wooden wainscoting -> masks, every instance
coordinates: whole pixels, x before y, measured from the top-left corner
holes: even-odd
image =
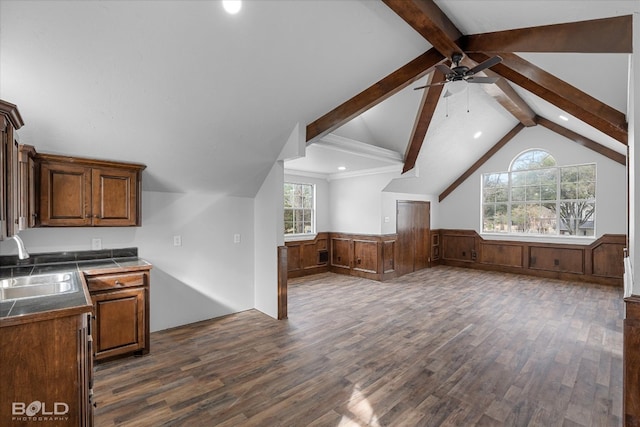
[[[437,230],[441,256],[440,263],[446,265],[468,267],[481,269],[525,274],[549,278],[586,281],[603,284],[621,286],[624,271],[623,260],[623,251],[626,246],[626,235],[605,235],[589,245],[560,244],[516,241],[490,240],[484,239],[473,230],[449,230]],[[435,240],[432,233],[432,245]]]
[[[396,277],[395,263],[396,251],[396,235],[368,235],[320,232],[314,239],[307,240],[286,242],[288,263],[288,278],[296,278],[329,271],[337,273],[357,276],[381,281]]]
[[[337,233],[329,233],[330,239],[331,263],[328,269],[332,272],[351,275],[381,281],[387,280],[396,277],[395,262],[397,251],[396,243],[397,235],[368,235]]]
[[[329,233],[322,232],[317,234],[315,239],[290,241],[284,243],[287,248],[287,270],[289,278],[293,278],[305,276],[329,271],[329,252],[328,245]]]
[[[624,299],[625,305],[625,314],[623,334],[623,400],[624,426],[640,426],[640,296],[636,295],[632,295]]]

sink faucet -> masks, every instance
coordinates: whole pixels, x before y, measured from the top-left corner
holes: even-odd
[[[22,260],[25,259],[29,258],[29,254],[26,249],[23,242],[22,241],[18,235],[16,235],[9,237],[14,240],[15,240],[17,245],[18,251],[18,258]]]

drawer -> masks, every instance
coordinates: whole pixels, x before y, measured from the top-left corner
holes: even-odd
[[[145,286],[144,273],[133,273],[129,274],[121,274],[105,275],[89,277],[87,280],[89,291],[109,290],[111,289],[131,287],[141,286]]]

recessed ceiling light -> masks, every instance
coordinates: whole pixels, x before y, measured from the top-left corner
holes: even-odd
[[[337,169],[341,171],[347,170],[346,169],[346,167],[344,166],[339,166]]]
[[[482,134],[482,132],[481,131],[477,131],[473,136],[474,139],[478,139]]]
[[[564,121],[568,121],[569,119],[569,118],[563,115],[559,115],[559,118]]]
[[[241,0],[222,0],[222,4],[226,12],[230,14],[236,14],[241,10],[242,4]]]

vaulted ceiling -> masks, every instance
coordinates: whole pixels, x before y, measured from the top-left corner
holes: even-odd
[[[241,196],[254,196],[297,123],[330,135],[313,139],[304,162],[311,162],[323,148],[323,167],[344,161],[353,169],[409,166],[413,158],[421,173],[435,178],[416,186],[417,191],[438,195],[524,120],[523,132],[554,123],[619,154],[625,154],[624,131],[628,70],[627,18],[620,18],[640,11],[637,0],[482,0],[388,1],[356,0],[246,1],[239,15],[227,15],[218,1],[184,0],[112,1],[36,0],[27,2],[0,0],[0,98],[18,105],[26,125],[20,130],[21,142],[34,145],[40,151],[145,163],[143,186],[149,191],[208,192]],[[469,62],[504,52],[504,62],[490,70],[504,77],[501,85],[469,85],[468,97],[456,95],[443,100],[435,96],[436,90],[414,91],[413,87],[427,83],[434,65],[446,60],[453,49],[467,53]],[[530,30],[533,40],[505,30],[552,25],[551,30],[570,35],[564,42],[554,33],[551,50],[542,30]],[[586,38],[583,29],[558,24],[604,19],[602,24],[584,24],[600,33]],[[504,35],[520,43],[537,43],[536,49],[504,44]],[[569,84],[564,85],[540,72],[526,74],[535,66]],[[575,101],[576,89],[598,101]],[[624,45],[608,51],[614,40],[622,39]],[[569,115],[570,121],[558,124],[558,114]],[[484,133],[476,141],[471,136],[479,129]],[[498,38],[479,34],[498,32]],[[527,117],[538,124],[528,128]],[[570,52],[555,53],[564,45]],[[321,119],[329,113],[329,125]],[[516,95],[534,112],[533,116]]]
[[[474,170],[524,128],[539,125],[568,138],[621,164],[625,164],[624,147],[627,143],[627,121],[624,113],[527,60],[521,53],[590,54],[632,54],[632,15],[625,15],[574,22],[543,25],[473,34],[463,33],[433,0],[383,0],[386,5],[429,43],[432,47],[411,61],[308,125],[306,130],[308,143],[316,142],[397,93],[426,75],[428,85],[417,107],[417,112],[404,154],[402,171],[406,172],[414,168],[429,129],[434,120],[436,107],[450,100],[442,98],[444,75],[436,69],[441,63],[452,67],[450,59],[455,54],[464,54],[461,64],[471,68],[498,55],[502,61],[480,74],[497,78],[496,83],[478,85],[490,97],[515,119],[516,123],[471,166],[439,194],[441,200],[445,197]],[[591,130],[575,131],[555,122],[557,115],[552,106],[607,137],[605,142],[598,142],[584,135]],[[539,98],[544,105],[544,115],[537,114],[530,101]],[[572,66],[569,71],[590,74],[591,68]],[[609,78],[598,79],[594,76],[595,84],[609,85]],[[436,143],[447,144],[443,137]],[[442,1],[443,5],[450,5],[455,3]],[[599,66],[596,60],[592,67]]]

